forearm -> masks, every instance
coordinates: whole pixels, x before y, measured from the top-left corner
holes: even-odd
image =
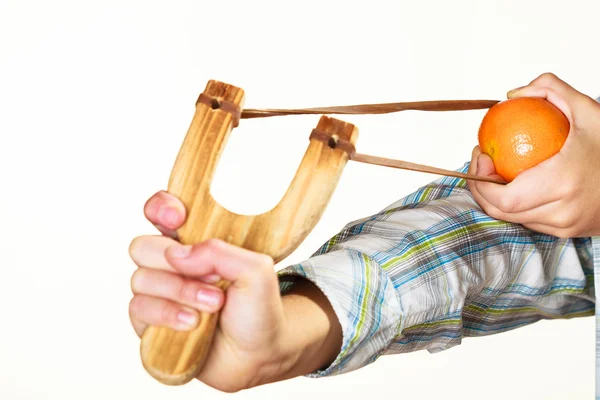
[[[298,282],[294,285],[292,289],[283,296],[283,302],[287,321],[290,355],[290,369],[287,373],[288,377],[293,377],[308,374],[320,369],[325,368],[334,361],[341,348],[342,342],[342,333],[339,321],[331,305],[323,293],[309,281],[301,278],[297,278]]]
[[[308,280],[298,277],[289,277],[295,281],[293,287],[282,296],[282,300],[285,316],[285,329],[277,346],[278,358],[268,366],[262,374],[264,380],[261,384],[280,381],[308,374],[326,367],[334,361],[341,348],[342,338],[342,332],[340,324],[331,305],[323,293]]]

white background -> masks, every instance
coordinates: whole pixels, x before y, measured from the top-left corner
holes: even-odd
[[[337,2],[195,1],[1,1],[0,6],[0,229],[0,399],[315,399],[381,397],[404,399],[581,399],[593,397],[594,319],[545,322],[496,336],[467,340],[460,346],[434,356],[426,352],[385,357],[368,367],[348,375],[317,380],[299,378],[227,396],[196,382],[177,388],[163,386],[149,377],[140,365],[137,338],[128,321],[129,279],[135,268],[127,253],[132,237],[155,232],[142,214],[142,205],[153,192],[165,188],[173,161],[192,117],[195,100],[210,78],[241,86],[246,92],[246,107],[295,107],[438,99],[504,98],[506,91],[526,83],[545,71],[552,71],[586,94],[600,95],[599,1],[341,1]],[[213,194],[225,206],[243,214],[265,211],[278,202],[301,159],[318,116],[246,120],[233,132],[215,179]],[[469,159],[483,111],[448,113],[406,112],[392,115],[344,117],[360,128],[358,151],[454,169]],[[321,222],[305,242],[283,263],[302,260],[349,221],[375,212],[438,176],[350,163]]]

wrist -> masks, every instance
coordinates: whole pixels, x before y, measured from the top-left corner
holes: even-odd
[[[342,340],[342,330],[336,315],[325,295],[311,282],[302,278],[293,278],[297,280],[292,288],[282,296],[284,316],[284,324],[282,332],[274,346],[279,355],[265,371],[267,376],[265,380],[271,382],[284,380],[308,374],[318,370],[327,368],[336,358],[341,348]]]

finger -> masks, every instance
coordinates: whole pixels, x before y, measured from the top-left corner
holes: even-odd
[[[165,236],[141,236],[134,239],[129,246],[129,254],[134,263],[139,267],[163,270],[173,272],[177,272],[169,263],[165,256],[165,250],[172,245],[178,243],[176,240]]]
[[[476,175],[488,177],[498,180],[502,182],[506,183],[502,177],[496,173],[495,166],[493,162],[490,157],[482,153],[479,146],[476,146],[472,152],[472,158],[470,167],[469,171]],[[486,157],[481,158],[482,155]]]
[[[481,200],[476,200],[484,212],[491,217],[497,220],[520,224],[527,226],[533,224],[542,224],[554,230],[567,228],[568,224],[564,222],[566,219],[560,209],[560,201],[549,203],[527,211],[516,213],[506,213],[499,209],[482,198]]]
[[[558,77],[552,73],[544,73],[539,76],[533,80],[530,84],[530,86],[545,87],[552,89],[558,94],[566,98],[579,95],[578,91],[566,82]]]
[[[181,272],[173,267],[166,258],[165,253],[168,248],[173,245],[179,243],[174,239],[163,236],[141,236],[134,239],[131,243],[129,249],[129,253],[131,258],[136,265],[141,268],[146,268],[167,271],[173,273],[181,274]],[[208,283],[214,283],[220,280],[220,276],[212,274],[204,275],[195,274],[193,278]]]
[[[563,215],[560,211],[559,205],[562,204],[560,200],[550,202],[528,210],[520,212],[508,212],[504,211],[488,201],[476,191],[472,195],[485,213],[496,219],[524,225],[542,221],[549,226],[558,227],[562,227],[565,225]]]
[[[223,304],[224,300],[224,296],[222,290],[214,286],[195,280],[185,278],[167,271],[139,268],[133,275],[131,281],[132,292],[137,295],[140,294],[170,300],[175,302],[203,312],[212,313],[218,311]]]
[[[476,146],[473,150],[468,173],[476,175],[493,177],[504,182],[503,178],[496,174],[493,162],[488,165],[479,166],[479,158],[481,154],[480,147]],[[479,193],[476,181],[468,180],[468,186],[475,200],[483,210],[489,213],[489,211],[495,212],[499,211],[494,207]]]
[[[535,232],[542,234],[564,239],[573,238],[574,236],[572,235],[573,229],[561,228],[555,227],[555,226],[538,223],[530,223],[530,224],[523,225],[528,229]]]
[[[189,245],[174,244],[167,249],[165,253],[167,261],[176,269],[187,276],[218,275],[238,287],[254,284],[256,280],[273,274],[273,260],[266,255],[247,250],[216,239],[212,239],[193,246]],[[268,272],[272,274],[264,274]]]
[[[527,227],[534,226],[538,229],[542,229],[540,232],[557,235],[558,232],[563,232],[573,226],[573,221],[571,221],[565,207],[561,205],[562,203],[560,200],[548,203],[538,207],[523,212],[513,213],[507,213],[502,211],[489,202],[477,192],[476,185],[471,185],[475,188],[471,191],[475,200],[485,213],[494,219],[508,222],[521,224]]]
[[[564,193],[556,183],[561,181],[556,172],[561,170],[554,167],[556,161],[549,159],[535,166],[522,172],[511,182],[505,185],[501,185],[484,182],[473,182],[478,196],[504,213],[514,214],[530,210],[561,199]],[[477,158],[477,167],[476,174],[482,176],[493,176],[495,172],[491,158],[485,154],[480,154]]]
[[[130,319],[135,332],[141,338],[148,324],[144,323],[141,321],[134,319]]]
[[[147,325],[168,327],[180,331],[188,331],[196,327],[199,319],[198,313],[194,310],[183,306],[169,300],[143,295],[136,295],[131,299],[129,310],[130,319],[137,333],[141,334]]]
[[[558,199],[524,211],[511,213],[503,211],[489,201],[479,192],[477,182],[471,180],[468,185],[475,200],[486,214],[496,219],[514,223],[527,224],[543,221],[556,224],[550,228],[555,229],[563,223],[560,219],[564,213],[560,212],[561,210],[557,208],[559,204]],[[470,173],[476,174],[478,170],[477,163],[481,153],[478,147],[474,147],[472,154],[472,158],[469,170]],[[493,162],[488,165],[483,165],[478,172],[485,176],[494,176]]]
[[[176,230],[179,229],[186,219],[186,210],[182,202],[177,198],[171,194],[165,191],[160,191],[150,197],[144,206],[144,214],[149,221],[156,226],[161,233],[167,236],[177,238]]]
[[[475,174],[477,167],[476,168],[477,158],[481,152],[480,148],[477,144],[472,150],[471,159],[468,171],[469,174]]]
[[[550,73],[545,73],[540,75],[530,82],[529,84],[512,90],[507,93],[507,97],[522,97],[523,90],[529,90],[533,88],[551,88],[558,94],[560,94],[566,97],[577,91],[567,83],[558,77],[554,74]]]
[[[477,167],[477,161],[479,154],[481,154],[480,148],[479,146],[475,146],[472,151],[471,159],[467,173],[472,175],[476,175]],[[477,190],[474,184],[473,185],[474,181],[470,180],[467,180],[467,184],[469,188],[469,190],[473,193],[474,197],[476,197],[475,195],[477,191]]]
[[[475,181],[467,180],[467,184],[471,193],[472,193],[474,199],[483,210],[486,211],[486,207],[490,205],[482,197],[479,193],[475,184],[474,185]],[[477,171],[478,167],[477,168],[478,157],[481,153],[479,146],[476,146],[472,151],[471,161],[469,166],[468,173],[473,175],[477,175]]]
[[[573,123],[572,109],[577,106],[583,97],[579,92],[555,75],[550,73],[545,73],[533,80],[529,85],[509,91],[507,94],[508,99],[520,97],[540,97],[546,99],[560,109],[567,117],[570,123]]]

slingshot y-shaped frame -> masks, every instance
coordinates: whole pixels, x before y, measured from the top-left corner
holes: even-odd
[[[174,164],[168,184],[168,191],[182,201],[187,211],[187,221],[177,232],[180,243],[195,244],[211,238],[216,238],[241,247],[271,256],[278,263],[298,247],[320,219],[340,179],[343,169],[349,160],[452,176],[482,180],[481,178],[446,170],[398,161],[356,154],[355,145],[359,130],[352,124],[323,115],[311,134],[308,148],[290,185],[280,202],[268,212],[257,215],[240,215],[227,210],[214,200],[210,192],[212,178],[231,131],[238,125],[244,100],[244,90],[222,82],[211,80],[198,99],[194,116]],[[183,385],[198,375],[207,357],[218,321],[219,313],[201,313],[198,325],[193,331],[183,332],[160,326],[150,326],[143,332],[140,349],[142,363],[147,372],[157,380],[168,385]],[[216,285],[226,290],[230,282],[222,281]],[[455,109],[470,109],[462,106]]]

